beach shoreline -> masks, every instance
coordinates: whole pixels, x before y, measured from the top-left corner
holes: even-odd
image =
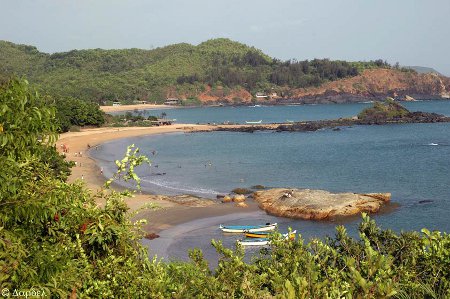
[[[94,150],[98,146],[106,142],[123,138],[180,132],[212,131],[215,127],[207,125],[181,124],[153,127],[128,127],[116,128],[108,127],[83,129],[79,132],[70,132],[61,134],[59,139],[56,144],[58,150],[61,152],[63,147],[67,147],[66,160],[75,162],[77,164],[71,168],[72,172],[68,179],[69,184],[81,179],[85,184],[93,193],[100,191],[107,179],[104,177],[102,172],[96,161],[89,155],[88,150]],[[249,208],[237,208],[233,203],[223,204],[219,202],[205,207],[186,206],[178,203],[162,199],[159,195],[142,192],[135,192],[133,197],[125,199],[131,213],[143,209],[132,219],[147,219],[147,223],[143,228],[148,233],[158,233],[166,229],[201,218],[221,216],[233,213],[251,212],[259,209],[255,203],[249,202]],[[156,204],[159,208],[155,210],[144,208],[150,204]],[[99,205],[104,204],[99,201]]]

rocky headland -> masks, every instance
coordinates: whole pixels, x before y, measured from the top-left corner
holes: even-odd
[[[349,193],[332,193],[322,190],[276,188],[262,191],[256,191],[253,195],[254,200],[258,203],[259,207],[264,210],[269,214],[282,217],[311,220],[329,220],[338,217],[349,216],[365,212],[374,213],[379,211],[383,204],[388,203],[391,197],[391,193],[371,193],[367,194]]]
[[[251,93],[244,89],[231,89],[219,88],[214,90],[207,85],[201,93],[196,95],[203,105],[211,105],[219,103],[227,105],[236,105],[235,99],[239,99],[238,103],[245,105],[250,105],[255,103],[268,105],[299,104],[319,104],[359,102],[371,100],[380,100],[386,97],[391,97],[401,100],[407,101],[412,98],[417,99],[450,99],[450,78],[434,73],[428,73],[404,72],[394,69],[381,69],[368,69],[356,76],[342,79],[325,83],[317,87],[297,88],[284,87],[275,95],[270,95],[263,97],[255,98]],[[182,98],[187,95],[179,95]]]
[[[405,108],[400,104],[389,97],[383,102],[375,102],[373,107],[365,109],[355,117],[351,118],[343,118],[332,120],[324,120],[297,122],[285,124],[243,125],[219,126],[214,130],[221,131],[251,132],[258,131],[271,130],[279,132],[287,131],[298,132],[316,131],[320,129],[332,129],[339,130],[339,127],[358,125],[373,125],[394,124],[417,123],[429,123],[450,122],[450,117],[436,113],[422,112],[411,112]]]

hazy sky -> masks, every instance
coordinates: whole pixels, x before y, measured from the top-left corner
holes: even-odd
[[[212,38],[225,37],[257,47],[269,55],[283,60],[293,58],[300,59],[323,58],[353,60],[368,60],[382,58],[391,63],[399,62],[403,65],[416,65],[432,67],[446,75],[450,75],[450,0],[308,0],[105,0],[0,0],[0,39],[20,43],[33,45],[43,52],[56,52],[88,48],[140,48],[149,49],[181,42],[196,44]]]

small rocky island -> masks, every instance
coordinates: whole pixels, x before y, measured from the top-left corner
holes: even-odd
[[[393,124],[416,123],[427,123],[450,122],[450,117],[435,113],[423,112],[411,112],[391,98],[387,98],[384,102],[375,102],[373,106],[365,109],[355,117],[349,118],[342,118],[334,120],[325,120],[297,122],[286,124],[249,125],[229,126],[219,126],[214,130],[221,131],[251,132],[258,131],[271,130],[279,132],[287,131],[296,132],[316,131],[320,129],[330,129],[339,130],[339,127],[358,125],[374,125]]]
[[[282,217],[311,220],[329,220],[336,217],[349,216],[365,212],[373,213],[379,211],[382,205],[389,202],[391,197],[391,193],[371,193],[367,194],[349,193],[332,193],[322,190],[276,188],[262,191],[256,191],[253,195],[254,200],[258,203],[259,207],[264,210],[269,214]]]

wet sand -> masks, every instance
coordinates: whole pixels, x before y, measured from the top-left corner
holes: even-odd
[[[95,150],[96,146],[107,141],[123,138],[138,136],[177,132],[207,131],[213,129],[213,126],[203,125],[179,124],[170,126],[152,127],[101,128],[83,129],[79,132],[70,132],[62,134],[57,143],[58,150],[62,153],[62,145],[68,146],[67,160],[74,161],[77,165],[72,168],[72,173],[67,182],[73,182],[77,180],[82,180],[88,188],[95,192],[101,190],[106,180],[98,166],[93,159],[89,157],[87,150]],[[149,204],[156,204],[160,209],[154,210],[145,209],[132,218],[135,219],[147,219],[148,223],[144,226],[145,232],[149,232],[157,233],[180,224],[199,219],[204,218],[220,216],[237,213],[249,212],[258,210],[256,204],[251,201],[248,208],[241,208],[237,207],[232,203],[223,204],[219,203],[204,207],[196,207],[186,206],[173,202],[159,199],[157,195],[148,194],[136,192],[134,197],[125,199],[131,212],[135,211]],[[99,202],[100,205],[104,203]]]

